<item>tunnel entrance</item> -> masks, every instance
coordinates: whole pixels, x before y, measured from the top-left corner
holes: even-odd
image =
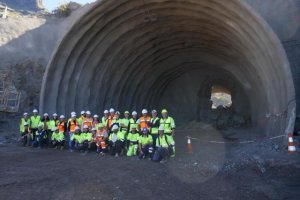
[[[46,70],[43,81],[40,104],[41,111],[69,113],[74,110],[78,112],[83,109],[88,109],[100,114],[105,108],[114,107],[123,110],[140,110],[145,107],[149,109],[158,109],[167,108],[178,124],[206,118],[211,110],[211,89],[213,85],[221,85],[230,89],[233,103],[231,107],[236,113],[251,118],[252,125],[265,135],[287,132],[292,122],[294,105],[287,103],[294,98],[294,88],[289,66],[284,52],[279,41],[265,22],[254,13],[249,7],[239,0],[151,0],[147,1],[133,0],[128,1],[110,0],[102,0],[92,5],[81,17],[67,33],[57,48]],[[285,112],[288,107],[287,115],[279,115],[276,121],[268,119],[266,114],[276,114]]]
[[[226,108],[230,108],[232,104],[231,91],[226,88],[218,85],[214,85],[213,87],[212,85],[211,93],[212,109],[216,109],[220,106]]]

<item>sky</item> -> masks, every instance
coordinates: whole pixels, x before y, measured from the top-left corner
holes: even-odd
[[[76,2],[82,4],[93,2],[96,0],[43,0],[43,3],[46,8],[50,11],[54,10],[56,8],[60,5],[64,3],[67,3],[71,1]]]

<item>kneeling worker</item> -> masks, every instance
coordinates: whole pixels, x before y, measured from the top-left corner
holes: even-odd
[[[60,148],[62,150],[63,150],[65,141],[64,134],[62,131],[61,133],[57,127],[55,127],[51,130],[53,131],[51,138],[51,143],[53,147],[57,149]]]
[[[146,128],[145,127],[142,131],[142,136],[139,137],[139,159],[144,159],[148,157],[150,158],[148,159],[152,159],[153,147],[152,148],[153,142],[152,136],[149,134],[149,130]]]
[[[119,132],[119,127],[117,125],[113,125],[112,130],[112,132],[109,137],[109,141],[110,151],[111,155],[115,155],[115,157],[118,157],[121,153],[124,146],[124,135],[120,130]]]
[[[156,150],[153,156],[153,161],[164,163],[166,162],[168,158],[172,155],[173,151],[173,148],[175,144],[173,140],[168,137],[164,133],[164,128],[161,126],[159,129],[159,135],[156,142]]]
[[[127,156],[136,156],[138,147],[139,133],[138,135],[137,129],[135,125],[132,125],[131,128],[131,133],[130,131],[127,137],[128,147]]]

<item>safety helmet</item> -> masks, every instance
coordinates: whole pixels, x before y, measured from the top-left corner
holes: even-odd
[[[85,111],[81,111],[81,115],[85,114]]]
[[[143,109],[142,112],[142,114],[147,114],[149,112],[145,109]]]
[[[118,111],[116,111],[115,114],[120,115],[120,112]]]
[[[152,113],[156,113],[158,112],[154,109],[153,111],[152,109]]]
[[[44,116],[49,116],[48,113],[44,113],[43,117]]]
[[[134,111],[133,110],[132,115],[137,115],[137,113],[138,112]]]
[[[80,130],[80,128],[81,127],[77,126],[76,125],[75,130]]]
[[[92,128],[92,131],[97,131],[96,128]]]
[[[51,129],[53,130],[51,131],[54,131],[59,130],[57,129],[59,128],[55,127]]]
[[[125,111],[124,114],[130,114],[129,111]]]
[[[99,116],[95,114],[93,117],[95,118],[99,118]]]
[[[84,129],[88,129],[89,127],[86,125],[83,126]]]
[[[57,113],[54,113],[53,116],[54,117],[58,116]]]
[[[143,128],[143,133],[148,133],[148,128],[144,127],[146,128]]]
[[[37,109],[35,109],[34,108],[33,113],[38,113]]]
[[[86,111],[86,114],[91,115],[91,112],[90,111]]]
[[[25,112],[23,115],[23,116],[27,116],[29,114]]]
[[[169,112],[165,109],[164,109],[160,112],[163,113],[167,113]]]
[[[74,115],[76,116],[76,112],[72,111],[74,112],[71,112],[71,116]]]
[[[104,127],[102,123],[99,123],[98,126],[98,128],[103,128]]]
[[[108,110],[104,110],[104,114],[108,114],[109,113]]]
[[[112,130],[118,130],[119,129],[118,125],[113,125]]]
[[[109,112],[112,113],[114,113],[116,111],[112,108],[110,108]]]
[[[76,117],[76,114],[72,113],[71,117],[74,118],[72,117]]]
[[[60,119],[64,119],[65,117],[66,116],[62,115],[61,114]]]

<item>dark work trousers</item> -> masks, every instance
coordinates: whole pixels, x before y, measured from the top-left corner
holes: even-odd
[[[110,149],[110,154],[113,155],[117,154],[121,154],[122,148],[123,150],[124,142],[122,141],[118,140],[114,143],[110,141],[109,143]]]

